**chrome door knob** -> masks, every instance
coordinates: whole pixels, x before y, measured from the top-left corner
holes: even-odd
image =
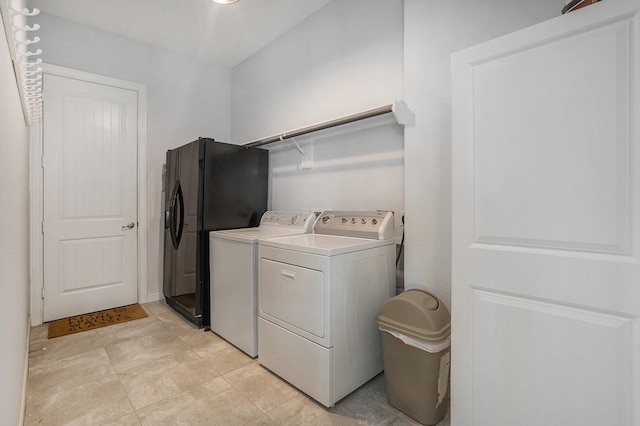
[[[121,229],[124,230],[131,229],[135,227],[135,223],[132,222],[124,226],[123,225]]]

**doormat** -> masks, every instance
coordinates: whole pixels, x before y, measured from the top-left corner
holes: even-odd
[[[125,306],[71,317],[49,322],[48,333],[48,339],[98,328],[142,318],[147,317],[147,315],[143,308],[138,304],[134,304]]]

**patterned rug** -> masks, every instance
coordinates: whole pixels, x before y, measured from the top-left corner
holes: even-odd
[[[138,304],[131,305],[70,317],[49,322],[48,333],[48,339],[52,338],[98,328],[142,318],[147,317],[147,315],[143,308]]]

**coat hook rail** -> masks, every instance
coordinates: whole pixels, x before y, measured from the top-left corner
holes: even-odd
[[[35,67],[43,61],[32,57],[42,54],[42,49],[29,50],[32,45],[40,41],[40,37],[35,36],[29,40],[28,35],[40,29],[40,24],[26,25],[26,19],[38,15],[41,11],[35,7],[31,11],[27,8],[20,9],[10,8],[8,0],[0,0],[0,17],[3,22],[19,91],[26,125],[33,125],[39,122],[42,116],[42,67]]]

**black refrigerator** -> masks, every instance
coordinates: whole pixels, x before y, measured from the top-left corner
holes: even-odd
[[[196,141],[168,151],[166,157],[164,227],[164,255],[163,288],[165,298],[169,306],[199,327],[210,325],[209,265],[209,231],[258,226],[261,217],[267,207],[268,179],[268,151],[219,142],[206,138],[201,138]]]

